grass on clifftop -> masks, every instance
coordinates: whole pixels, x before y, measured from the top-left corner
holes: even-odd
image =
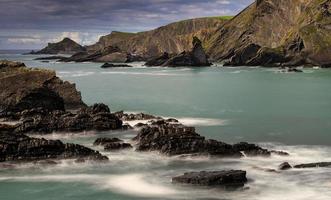
[[[214,17],[209,17],[212,18],[223,20],[229,20],[233,18],[235,16],[216,16]]]

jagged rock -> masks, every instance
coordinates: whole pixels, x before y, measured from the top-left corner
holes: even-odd
[[[192,50],[187,52],[188,51],[185,51],[177,55],[173,56],[169,56],[169,54],[165,53],[160,57],[153,59],[150,60],[144,65],[149,66],[165,66],[169,67],[186,66],[209,66],[211,65],[208,60],[207,55],[206,55],[201,42],[197,37],[194,37],[192,42],[193,46]]]
[[[190,172],[186,173],[183,175],[175,177],[172,178],[172,182],[175,183],[181,183],[194,185],[207,186],[215,186],[236,187],[243,187],[247,180],[246,176],[246,172],[241,170],[232,170],[228,171],[214,171],[208,172],[204,171],[198,172]]]
[[[74,41],[69,38],[65,38],[61,41],[56,43],[49,43],[48,46],[41,50],[36,52],[33,51],[29,53],[31,54],[73,54],[78,52],[82,52],[86,51],[86,49]]]
[[[133,148],[131,144],[127,143],[125,143],[121,140],[117,138],[98,138],[94,143],[94,145],[98,146],[96,145],[104,146],[104,150],[109,151],[116,151],[120,150]]]
[[[292,168],[292,166],[287,162],[282,163],[281,165],[279,165],[278,169],[281,170],[287,170]]]
[[[195,132],[195,128],[185,126],[179,123],[170,123],[165,120],[158,120],[154,121],[150,121],[148,125],[143,125],[139,131],[138,135],[133,139],[136,143],[136,151],[156,151],[170,156],[187,154],[202,155],[207,155],[221,157],[240,157],[244,155],[240,152],[244,152],[248,156],[269,156],[271,152],[267,150],[252,144],[242,143],[235,145],[228,144],[214,140],[207,140],[203,137]]]
[[[102,65],[101,68],[112,68],[127,67],[133,67],[131,65],[123,64],[116,64],[106,63]]]
[[[123,111],[119,111],[119,112],[114,113],[117,117],[124,121],[128,121],[141,120],[145,120],[158,119],[162,119],[161,117],[157,117],[149,114],[141,113],[135,113],[137,114],[132,113],[128,114],[129,113],[124,113]]]
[[[171,57],[167,52],[164,52],[161,56],[157,56],[149,59],[145,64],[147,66],[161,66],[168,61]]]
[[[70,108],[68,109],[84,107],[87,106],[83,103],[80,92],[77,91],[75,85],[65,81],[63,81],[57,77],[55,71],[46,70],[44,69],[28,68],[22,63],[7,61],[0,61],[0,109],[12,108],[23,101],[25,102],[29,100],[31,106],[41,106],[48,109],[59,109],[59,101],[57,95],[63,99],[65,108]],[[51,106],[52,99],[52,98],[57,106]],[[42,103],[38,101],[39,96],[42,98]]]
[[[289,73],[293,72],[298,73],[302,73],[303,71],[299,69],[292,67],[284,67],[286,68],[282,68],[281,67],[280,72],[285,73]]]
[[[331,167],[331,162],[320,162],[318,163],[311,163],[305,164],[295,165],[294,168],[314,168],[327,167]]]
[[[37,109],[27,110],[20,113],[16,113],[15,119],[19,118],[22,122],[16,126],[15,131],[19,133],[39,133],[43,134],[55,132],[77,132],[94,130],[101,131],[120,129],[122,128],[122,121],[112,114],[107,106],[103,104],[96,104],[92,106],[87,108],[83,108],[74,113],[63,111],[49,111],[41,109]]]
[[[108,160],[108,158],[102,155],[98,152],[77,144],[65,144],[58,140],[49,140],[36,138],[32,138],[22,134],[10,133],[4,131],[0,126],[0,162],[11,161],[34,161],[38,160],[61,159],[84,158],[92,160]]]

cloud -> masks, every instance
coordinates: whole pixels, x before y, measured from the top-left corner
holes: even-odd
[[[231,15],[235,15],[254,0],[138,0],[96,0],[98,1],[85,0],[0,0],[0,5],[2,12],[0,12],[0,36],[10,33],[14,33],[14,35],[27,36],[40,35],[40,41],[35,38],[17,38],[13,37],[5,39],[0,39],[0,48],[11,43],[17,43],[31,44],[31,47],[38,47],[37,43],[40,42],[39,46],[43,46],[50,41],[49,36],[54,40],[64,36],[68,36],[83,43],[89,43],[98,36],[102,34],[106,34],[114,30],[135,32],[147,30],[176,21],[191,18],[208,16]]]

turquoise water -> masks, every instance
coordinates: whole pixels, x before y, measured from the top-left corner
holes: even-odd
[[[153,153],[145,154],[129,151],[118,153],[105,153],[111,159],[109,164],[75,164],[71,161],[62,161],[61,165],[53,167],[41,167],[22,165],[20,169],[0,169],[0,195],[6,199],[20,199],[24,196],[28,199],[230,199],[331,199],[331,169],[294,170],[280,174],[269,173],[260,170],[255,167],[276,168],[282,161],[289,161],[294,164],[309,162],[328,161],[331,154],[331,70],[323,69],[304,69],[304,73],[281,73],[276,69],[250,68],[245,67],[233,68],[216,67],[195,69],[189,68],[146,68],[140,63],[134,63],[134,68],[108,69],[100,69],[101,64],[89,63],[43,63],[33,60],[36,55],[2,54],[0,58],[23,61],[29,66],[54,69],[61,78],[76,83],[85,101],[89,104],[100,102],[110,105],[112,111],[124,110],[131,112],[145,112],[166,117],[175,117],[185,124],[197,127],[199,133],[207,137],[231,143],[242,141],[256,142],[262,145],[289,151],[292,155],[288,158],[274,157],[270,159],[262,158],[247,158],[239,160],[213,160],[206,158],[187,159],[167,158]],[[248,171],[248,176],[251,180],[248,185],[249,189],[242,191],[229,192],[217,189],[181,187],[170,183],[171,177],[192,170],[220,170],[223,169],[243,169]],[[47,137],[83,144],[90,147],[97,134],[92,132],[79,134],[51,135]],[[107,136],[117,136],[127,140],[134,136],[135,131],[121,133],[115,132],[102,133]]]

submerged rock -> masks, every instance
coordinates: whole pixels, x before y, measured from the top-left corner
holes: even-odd
[[[318,163],[311,163],[305,164],[295,165],[294,168],[314,168],[327,167],[331,167],[331,162],[320,162]]]
[[[247,180],[246,176],[246,172],[241,170],[232,170],[228,171],[214,171],[208,172],[204,171],[198,172],[190,172],[186,173],[183,175],[175,177],[172,178],[172,182],[175,183],[181,183],[194,185],[207,186],[215,186],[236,187],[243,187]]]
[[[116,151],[120,150],[133,148],[132,145],[128,143],[123,143],[125,142],[117,138],[98,138],[94,143],[95,146],[99,145],[104,147],[104,150],[109,151]]]
[[[281,165],[279,165],[278,169],[281,170],[287,170],[292,168],[292,166],[287,162],[282,163]]]
[[[163,118],[152,115],[143,113],[124,113],[123,111],[119,111],[119,112],[114,113],[117,117],[124,121],[128,121],[143,120],[160,119],[162,119]]]
[[[101,68],[114,68],[129,67],[133,67],[131,65],[123,64],[118,64],[106,63],[102,65]]]
[[[34,161],[39,160],[60,159],[85,158],[85,159],[102,161],[103,160],[108,160],[107,157],[102,155],[98,152],[83,146],[75,144],[65,144],[58,140],[49,140],[29,137],[23,134],[9,133],[7,132],[9,127],[6,127],[4,132],[0,124],[0,162],[11,161]],[[54,164],[54,162],[47,162],[47,164]]]
[[[194,127],[188,127],[178,123],[168,122],[164,120],[149,121],[149,124],[141,126],[138,135],[133,139],[136,143],[136,151],[156,151],[171,156],[177,155],[192,154],[197,155],[195,154],[223,157],[239,157],[243,156],[242,152],[249,156],[269,156],[271,152],[253,144],[242,143],[235,145],[226,144],[226,143],[214,140],[208,140],[196,133]]]

